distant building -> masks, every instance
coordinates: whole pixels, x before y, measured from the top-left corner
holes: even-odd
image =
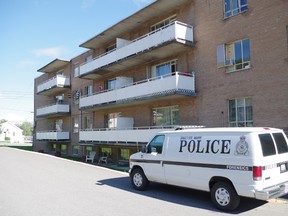
[[[288,1],[278,0],[215,0],[211,1],[195,0],[158,0],[103,31],[80,45],[88,50],[70,60],[56,59],[38,70],[42,74],[35,79],[34,102],[35,138],[33,145],[35,151],[41,150],[52,154],[60,151],[62,155],[84,156],[91,151],[97,151],[97,157],[109,154],[113,161],[126,160],[152,137],[156,132],[166,130],[175,130],[178,126],[201,125],[208,127],[249,127],[253,126],[281,128],[288,132],[288,78],[287,74],[288,62],[287,42],[288,32]],[[95,26],[91,20],[91,29]]]
[[[1,127],[0,140],[0,141],[4,141],[6,140],[10,142],[11,143],[24,143],[24,141],[23,130],[18,127],[12,123],[8,122],[4,122],[6,123],[2,123],[0,127]]]

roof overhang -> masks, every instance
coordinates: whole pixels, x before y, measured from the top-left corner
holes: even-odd
[[[57,71],[63,68],[69,64],[69,61],[57,59],[54,60],[43,67],[37,70],[39,72],[41,72],[48,73]]]
[[[129,32],[134,29],[138,27],[142,24],[150,20],[160,16],[184,4],[191,2],[191,0],[174,0],[170,1],[164,0],[158,0],[153,3],[149,5],[130,16],[112,26],[99,34],[95,36],[83,43],[78,46],[90,49],[96,49],[106,43],[119,37],[127,32]]]

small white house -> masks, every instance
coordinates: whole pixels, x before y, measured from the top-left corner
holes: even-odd
[[[8,138],[10,139],[10,143],[24,143],[24,141],[23,130],[18,127],[12,123],[8,122],[3,122],[5,123],[2,123],[0,127],[1,127],[0,134],[0,141],[4,141]]]

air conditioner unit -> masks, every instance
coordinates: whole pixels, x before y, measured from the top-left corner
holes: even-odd
[[[228,59],[226,60],[225,61],[225,66],[233,66],[234,64],[234,60],[232,59]]]

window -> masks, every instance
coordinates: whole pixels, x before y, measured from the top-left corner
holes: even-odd
[[[101,148],[101,156],[111,156],[112,154],[112,149],[110,148]]]
[[[229,126],[232,127],[252,127],[253,125],[253,116],[252,103],[252,99],[250,98],[239,98],[241,99],[237,99],[229,100]]]
[[[262,153],[264,157],[267,156],[275,155],[276,153],[276,152],[273,140],[270,134],[260,134],[259,137],[262,149]]]
[[[89,155],[92,150],[93,152],[93,147],[91,146],[87,146],[85,147],[86,155]]]
[[[64,101],[64,94],[59,95],[55,96],[56,102],[58,104],[62,104]]]
[[[129,160],[130,154],[130,150],[128,149],[121,149],[120,156],[121,160]]]
[[[115,48],[116,50],[116,44],[114,44],[106,48],[105,52],[109,52],[114,50]]]
[[[161,21],[162,22],[157,23],[154,25],[150,27],[150,31],[152,32],[165,26],[171,23],[176,21],[176,15],[172,16],[166,19]]]
[[[52,152],[56,152],[57,150],[57,144],[52,144],[51,149]]]
[[[116,89],[116,79],[112,79],[107,81],[106,82],[106,88],[107,90],[111,90]]]
[[[84,129],[92,129],[91,117],[89,116],[85,116],[84,119]]]
[[[93,94],[93,86],[91,85],[87,86],[85,88],[85,93],[83,93],[87,96],[92,96]]]
[[[88,63],[92,61],[93,61],[93,56],[92,55],[88,55],[90,56],[86,57],[86,63]]]
[[[163,153],[162,152],[163,145],[165,137],[164,135],[158,135],[154,137],[152,141],[148,144],[148,148],[147,153],[151,153],[156,152],[159,154]]]
[[[114,113],[106,114],[105,117],[105,121],[104,119],[105,125],[105,127],[108,128],[117,128],[117,118],[121,116],[121,115],[120,111],[119,113]]]
[[[73,145],[73,155],[79,155],[80,146],[78,145]]]
[[[73,133],[78,133],[79,131],[79,121],[78,117],[74,117],[73,120]]]
[[[61,154],[62,154],[66,155],[68,153],[68,149],[66,144],[61,144]]]
[[[277,148],[278,154],[287,153],[288,151],[288,146],[286,141],[282,133],[273,133],[273,137],[275,141]]]
[[[223,67],[225,67],[227,72],[230,72],[250,68],[250,43],[249,39],[246,39],[238,41],[232,43],[219,45],[217,48],[217,64],[218,68]]]
[[[169,107],[155,108],[153,110],[153,125],[156,126],[160,126],[177,125],[179,122],[179,107],[177,106],[173,106]]]
[[[171,74],[176,72],[177,70],[177,60],[173,60],[173,61],[166,62],[158,65],[153,66],[152,69],[152,77],[157,77]]]
[[[55,121],[55,127],[57,132],[61,132],[63,129],[63,119],[59,119]]]
[[[228,18],[235,15],[243,12],[248,10],[248,0],[225,0],[224,7],[224,18]]]
[[[75,65],[74,63],[73,69],[74,73],[74,77],[78,77],[80,74],[80,70],[79,65],[77,62]]]

